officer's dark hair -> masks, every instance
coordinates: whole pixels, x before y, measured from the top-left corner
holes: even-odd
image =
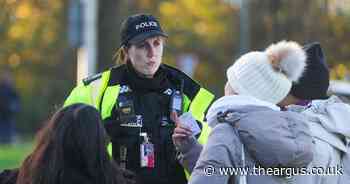
[[[125,183],[121,169],[113,162],[107,152],[107,147],[108,139],[105,131],[98,111],[92,106],[81,104],[75,104],[61,109],[57,111],[45,126],[37,133],[37,143],[33,151],[23,163],[18,175],[17,184],[58,184],[68,180],[65,176],[72,176],[67,173],[74,169],[79,173],[84,173],[83,175],[89,178],[89,183],[110,184],[120,184]]]

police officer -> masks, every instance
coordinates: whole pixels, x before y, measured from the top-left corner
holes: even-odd
[[[162,58],[164,43],[167,35],[162,29],[158,21],[154,16],[145,14],[139,14],[128,17],[122,24],[121,31],[121,45],[117,54],[118,62],[125,63],[112,68],[100,74],[84,79],[82,84],[73,89],[65,103],[67,105],[80,102],[93,105],[100,111],[112,143],[111,150],[114,159],[123,167],[137,173],[137,183],[148,184],[148,183],[157,184],[170,183],[183,184],[187,182],[184,170],[177,161],[177,153],[171,138],[173,131],[176,126],[170,115],[174,112],[178,114],[190,111],[197,122],[202,131],[196,137],[202,145],[206,140],[209,132],[207,124],[202,122],[206,111],[215,96],[178,69],[162,64]]]

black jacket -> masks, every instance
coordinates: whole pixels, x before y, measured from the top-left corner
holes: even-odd
[[[79,170],[75,169],[68,169],[64,171],[61,178],[61,180],[60,182],[59,180],[57,184],[98,184],[94,182],[93,179]]]
[[[126,168],[136,173],[137,181],[138,184],[183,184],[187,183],[183,168],[179,163],[176,156],[177,153],[171,138],[175,125],[170,118],[170,110],[171,94],[167,94],[167,91],[181,90],[181,81],[185,83],[183,91],[189,98],[193,98],[199,90],[200,86],[188,77],[181,74],[177,70],[165,65],[161,65],[154,78],[151,79],[139,77],[132,67],[127,65],[111,69],[111,76],[108,86],[121,85],[121,90],[111,116],[105,119],[105,125],[107,132],[111,138],[113,149],[113,157],[119,163],[123,162],[122,159],[121,149],[126,149]],[[153,168],[140,166],[140,145],[144,141],[139,132],[145,132],[149,135],[150,141],[154,146],[155,165]],[[132,104],[131,111],[133,114],[129,120],[121,115],[124,107],[119,104]],[[132,127],[132,124],[137,124],[141,122],[142,127]],[[128,105],[125,109],[131,110]]]

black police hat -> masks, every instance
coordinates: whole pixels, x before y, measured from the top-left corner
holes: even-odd
[[[120,33],[121,35],[121,46],[132,44],[136,44],[148,38],[156,36],[162,36],[167,37],[168,35],[163,31],[159,22],[154,16],[146,14],[137,14],[135,15],[130,16],[125,20],[124,20],[122,24]]]

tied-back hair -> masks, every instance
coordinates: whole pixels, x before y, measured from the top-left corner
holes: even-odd
[[[107,148],[108,138],[103,126],[100,115],[94,107],[82,104],[75,104],[61,109],[55,113],[49,121],[37,134],[37,143],[33,151],[22,164],[17,180],[17,184],[57,184],[64,183],[69,172],[73,170],[81,173],[88,178],[91,183],[106,184],[120,184],[125,183],[122,172],[111,159],[107,152]]]
[[[127,62],[127,58],[126,51],[128,48],[127,46],[123,46],[119,48],[116,52],[113,57],[113,61],[114,59],[117,66],[127,63],[125,62]]]

